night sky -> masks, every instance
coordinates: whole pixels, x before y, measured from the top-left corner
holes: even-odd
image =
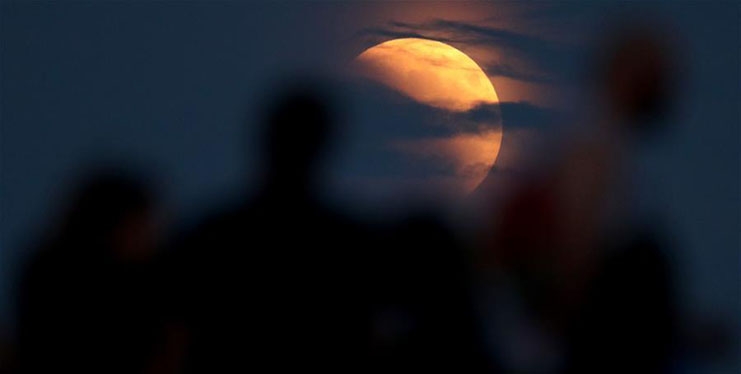
[[[577,111],[582,103],[577,92],[584,77],[584,56],[604,25],[620,14],[638,15],[650,23],[670,30],[678,45],[682,69],[676,111],[665,135],[638,151],[640,198],[658,209],[680,244],[674,258],[681,272],[687,308],[733,318],[741,314],[739,307],[739,65],[739,6],[733,3],[655,3],[648,9],[629,4],[538,3],[522,7],[516,4],[402,2],[320,3],[163,2],[3,1],[0,14],[0,320],[5,326],[12,325],[10,293],[25,247],[43,227],[76,170],[96,159],[124,160],[143,166],[160,179],[173,215],[187,217],[216,199],[243,189],[254,165],[249,144],[256,115],[256,104],[285,73],[297,71],[333,72],[344,69],[357,54],[376,43],[399,37],[416,36],[444,41],[470,55],[490,77],[500,97],[505,140],[512,144],[518,131],[554,130],[556,114]],[[414,106],[405,107],[413,117]]]

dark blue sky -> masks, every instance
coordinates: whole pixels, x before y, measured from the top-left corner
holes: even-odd
[[[648,176],[660,182],[660,193],[646,192],[646,198],[660,207],[683,244],[676,261],[684,270],[687,293],[695,308],[733,316],[741,314],[739,307],[739,7],[733,3],[656,3],[648,12],[632,4],[591,5],[542,3],[521,7],[511,4],[400,3],[312,3],[248,4],[237,2],[3,2],[0,11],[0,266],[0,320],[7,321],[9,292],[23,250],[65,189],[69,176],[81,165],[101,156],[133,160],[159,173],[172,194],[170,203],[177,212],[189,211],[210,198],[236,188],[251,160],[245,150],[254,99],[263,96],[271,80],[290,70],[335,70],[372,42],[405,35],[451,37],[451,44],[484,59],[488,47],[512,57],[496,62],[478,60],[493,80],[501,100],[517,104],[502,113],[506,132],[568,102],[570,85],[578,73],[578,57],[583,45],[614,10],[651,14],[657,25],[671,24],[686,61],[678,114],[668,137],[641,156]],[[541,111],[526,111],[528,105]]]

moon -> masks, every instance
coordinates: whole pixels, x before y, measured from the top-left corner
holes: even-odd
[[[462,123],[456,123],[456,119],[474,117],[465,115],[485,107],[498,109],[499,100],[493,85],[486,74],[476,62],[460,50],[442,42],[418,38],[403,38],[386,41],[367,49],[354,59],[361,75],[432,109],[451,114],[444,116],[454,123],[449,123],[452,130],[449,135],[399,141],[392,145],[413,158],[427,160],[434,159],[451,165],[451,174],[445,177],[447,185],[464,192],[470,192],[484,179],[495,162],[501,145],[502,130],[499,116],[476,120],[485,122],[472,131],[470,124],[465,128]]]

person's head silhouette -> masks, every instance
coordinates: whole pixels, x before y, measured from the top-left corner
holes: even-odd
[[[320,159],[325,151],[334,129],[335,121],[328,96],[316,85],[304,84],[289,89],[276,96],[268,109],[265,121],[266,129],[264,142],[265,164],[267,171],[268,184],[273,188],[305,189],[310,187],[317,175]]]
[[[628,29],[622,29],[609,35],[604,44],[598,63],[597,71],[602,93],[612,114],[624,124],[637,133],[649,133],[658,128],[670,113],[671,105],[677,90],[677,62],[671,49],[672,45],[660,35],[648,28],[635,27]]]
[[[101,255],[112,255],[121,259],[137,259],[149,255],[154,244],[154,222],[153,218],[154,200],[153,193],[143,179],[128,172],[115,169],[106,169],[91,173],[83,179],[72,198],[62,219],[60,233],[62,242],[66,245],[79,246],[81,250],[92,250]]]

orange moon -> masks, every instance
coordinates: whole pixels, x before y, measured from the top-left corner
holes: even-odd
[[[438,41],[416,38],[402,38],[384,42],[366,50],[355,58],[360,68],[360,74],[367,78],[380,83],[420,103],[455,113],[464,113],[482,105],[497,104],[499,100],[496,92],[486,73],[469,57],[458,49]],[[437,157],[452,164],[455,170],[456,188],[465,191],[471,191],[484,179],[496,160],[501,144],[502,135],[501,124],[497,118],[496,123],[489,123],[477,132],[455,132],[455,123],[451,124],[454,130],[452,136],[421,139],[398,145],[407,152],[422,158]]]

